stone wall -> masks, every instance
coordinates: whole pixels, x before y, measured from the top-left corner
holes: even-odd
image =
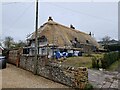
[[[20,54],[21,49],[14,49],[9,51],[8,58],[7,62],[13,64],[17,66],[19,66]]]
[[[67,85],[71,87],[78,88],[84,88],[85,86],[88,82],[88,73],[87,68],[83,67],[73,68],[75,67],[65,66],[64,64],[64,66],[58,63],[53,62],[49,61],[48,61],[46,57],[38,57],[37,71],[37,75],[39,75],[54,81]],[[22,55],[20,59],[20,67],[22,68],[30,71],[33,72],[34,68],[33,62],[34,60],[34,56],[27,56],[23,55],[25,56]]]

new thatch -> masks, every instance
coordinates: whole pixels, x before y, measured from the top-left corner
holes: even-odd
[[[38,30],[38,37],[45,36],[47,39],[49,44],[52,44],[57,45],[61,47],[66,46],[72,46],[71,40],[74,40],[76,37],[79,43],[80,42],[82,44],[87,44],[86,41],[89,41],[89,45],[90,44],[94,46],[99,47],[99,45],[94,38],[93,38],[89,35],[85,33],[78,30],[73,29],[68,27],[55,22],[52,20],[48,20],[48,22],[47,22],[41,26]],[[34,32],[31,37],[30,39],[35,39],[35,32]]]

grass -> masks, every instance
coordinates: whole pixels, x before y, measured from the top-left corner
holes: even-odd
[[[102,54],[92,54],[92,56],[102,58],[104,55],[104,53],[100,53]]]
[[[84,67],[91,68],[92,66],[92,62],[91,57],[68,57],[70,58],[66,58],[62,63],[63,64],[76,67]]]
[[[62,64],[76,67],[83,67],[92,68],[92,59],[94,56],[97,57],[103,57],[103,53],[101,54],[91,54],[89,57],[87,54],[82,56],[83,57],[71,57],[67,58],[64,60],[63,60]]]
[[[92,59],[94,56],[100,58],[102,58],[104,54],[103,53],[101,54],[92,54],[92,56],[88,56],[76,57],[71,57],[67,58],[64,60],[62,60],[61,64],[75,67],[86,67],[90,69],[91,67],[92,69]],[[111,66],[110,64],[110,68],[109,66],[108,69],[105,69],[109,71],[113,71],[117,70],[118,66],[118,61],[114,62]],[[101,62],[99,62],[100,64],[101,66]]]

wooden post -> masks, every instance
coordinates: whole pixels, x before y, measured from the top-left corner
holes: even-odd
[[[34,67],[34,75],[38,74],[37,73],[37,68],[38,56],[37,58],[38,54],[38,36],[37,38],[38,34],[38,31],[37,33],[38,27],[38,0],[36,0],[36,20],[35,33],[35,54]]]

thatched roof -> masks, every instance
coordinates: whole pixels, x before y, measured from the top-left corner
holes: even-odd
[[[49,44],[54,44],[60,46],[66,46],[64,45],[68,46],[72,46],[72,44],[70,40],[74,40],[76,37],[78,41],[83,44],[86,44],[86,40],[88,40],[90,44],[95,46],[99,47],[99,45],[94,38],[93,38],[89,35],[85,33],[78,30],[73,29],[68,27],[55,22],[53,20],[49,20],[49,21],[42,25],[38,30],[38,37],[45,36],[47,39]],[[31,37],[30,39],[35,39],[35,32],[34,32]]]

